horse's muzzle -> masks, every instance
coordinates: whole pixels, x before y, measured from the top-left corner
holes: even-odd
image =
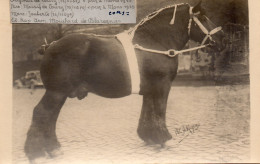
[[[209,45],[213,47],[216,46],[216,42],[214,40],[210,40]]]
[[[210,40],[209,43],[210,47],[218,51],[222,51],[222,50],[226,49],[226,48],[229,43],[229,39],[227,37],[223,37],[223,39],[219,42],[213,41],[215,40]]]

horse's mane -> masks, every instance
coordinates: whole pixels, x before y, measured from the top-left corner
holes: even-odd
[[[158,9],[153,12],[149,14],[145,17],[135,26],[129,30],[129,34],[132,35],[134,35],[135,31],[141,26],[148,21],[149,21],[159,14],[161,12],[165,10],[176,6],[175,5],[179,6],[188,5],[190,4],[187,3],[181,3],[179,4],[169,5],[165,7]]]

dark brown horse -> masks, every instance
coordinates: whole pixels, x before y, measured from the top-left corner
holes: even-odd
[[[51,157],[56,149],[60,147],[55,131],[57,118],[62,107],[68,97],[82,99],[87,96],[88,91],[104,97],[113,98],[117,98],[130,95],[132,86],[127,58],[124,49],[116,37],[102,37],[94,35],[80,34],[71,34],[57,41],[48,47],[45,52],[41,67],[41,75],[46,91],[43,97],[35,108],[33,114],[32,123],[27,135],[25,146],[25,152],[30,160],[42,156],[47,152]],[[172,57],[149,51],[140,49],[135,49],[141,79],[139,95],[143,95],[143,101],[142,110],[137,131],[140,138],[146,142],[150,142],[158,144],[163,144],[172,138],[166,126],[166,108],[168,96],[172,82],[176,76],[178,65],[178,56]],[[217,27],[200,13],[195,15],[200,9],[200,3],[193,8],[187,4],[181,4],[177,6],[169,6],[151,14],[135,27],[132,32],[133,36],[132,40],[133,44],[138,44],[147,49],[161,51],[166,51],[170,49],[178,50],[182,50],[189,39],[196,41],[201,43],[205,37],[205,31],[211,31]],[[217,50],[223,50],[222,40],[224,36],[223,30],[215,33],[210,33],[204,41],[205,44],[212,43],[211,47]]]

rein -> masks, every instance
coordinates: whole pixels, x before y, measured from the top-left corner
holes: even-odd
[[[182,53],[187,52],[188,52],[204,48],[212,44],[205,44],[205,43],[208,39],[213,42],[215,42],[212,37],[212,35],[222,30],[222,27],[217,27],[210,31],[208,31],[205,27],[199,20],[196,16],[201,13],[200,12],[194,13],[193,13],[192,9],[194,8],[192,7],[191,6],[189,10],[190,16],[188,27],[188,34],[190,35],[192,21],[194,21],[199,27],[206,36],[204,38],[200,46],[195,47],[187,49],[181,50],[170,49],[166,51],[155,50],[151,49],[145,48],[137,44],[134,45],[134,48],[137,49],[153,53],[162,54],[172,58]],[[170,26],[174,24],[177,7],[179,5],[175,5],[174,8],[173,17],[170,22]],[[206,18],[208,19],[207,16]]]

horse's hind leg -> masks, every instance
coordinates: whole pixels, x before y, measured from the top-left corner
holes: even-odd
[[[167,83],[163,83],[163,86],[161,83],[157,83],[159,84],[158,86],[154,85],[154,91],[143,95],[143,104],[141,114],[139,121],[139,125],[137,130],[139,137],[143,140],[148,143],[152,143],[159,144],[163,145],[166,141],[171,139],[172,137],[168,130],[166,126],[166,109],[168,96],[170,88],[170,83],[168,86]]]
[[[60,147],[60,145],[57,139],[55,130],[56,128],[56,123],[60,110],[64,103],[67,97],[66,95],[60,92],[47,90],[38,105],[34,108],[32,122],[29,131],[28,131],[24,149],[26,154],[30,160],[32,160],[38,157],[45,156],[45,153],[47,153],[51,156],[52,156],[52,152],[56,149]]]

